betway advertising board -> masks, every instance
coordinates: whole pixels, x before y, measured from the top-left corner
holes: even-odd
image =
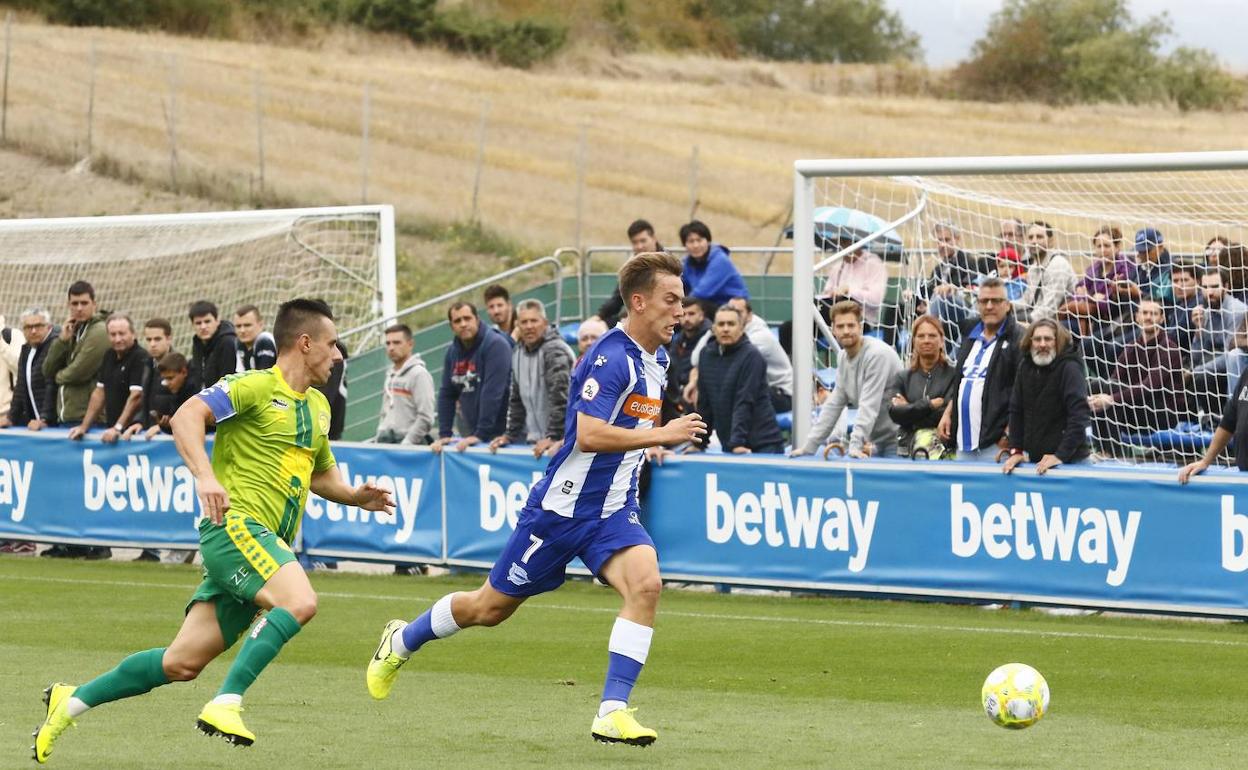
[[[894,461],[834,462],[700,455],[674,458],[655,468],[642,516],[659,549],[660,564],[666,577],[746,585],[1066,604],[1248,616],[1248,474],[1211,471],[1183,487],[1176,482],[1174,469],[1060,468],[1042,478],[1025,465],[1011,477],[988,465]],[[510,535],[532,485],[546,465],[523,450],[434,454],[425,449],[337,443],[334,448],[340,469],[353,485],[369,479],[394,491],[397,512],[386,516],[309,497],[299,547],[310,555],[489,567]],[[169,440],[103,445],[95,435],[70,443],[63,432],[0,431],[0,538],[194,548],[199,511],[194,482]]]
[[[1167,610],[1200,608],[1248,615],[1248,487],[1237,473],[1210,474],[1180,487],[1173,470],[1063,469],[1038,478],[1027,465],[1008,477],[996,466],[946,463],[725,460],[686,457],[656,469],[647,525],[659,546],[665,576],[751,584],[905,594],[1083,604],[1093,606]]]

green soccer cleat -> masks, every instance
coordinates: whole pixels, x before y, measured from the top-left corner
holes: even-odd
[[[605,743],[623,743],[629,745],[645,747],[657,741],[657,732],[638,723],[634,716],[636,708],[624,708],[613,711],[602,717],[594,718],[590,734],[595,740]]]
[[[235,704],[220,704],[209,702],[200,713],[197,722],[197,729],[209,736],[218,736],[235,746],[252,746],[256,736],[246,728],[241,718],[242,706]]]
[[[388,622],[383,630],[379,644],[368,666],[366,674],[366,682],[369,693],[374,699],[381,700],[387,698],[399,670],[407,660],[394,653],[392,645],[392,635],[406,626],[406,621],[399,619],[395,619]]]
[[[53,744],[66,728],[77,723],[68,714],[67,708],[68,700],[76,690],[75,686],[62,683],[54,683],[44,690],[43,699],[46,706],[45,720],[34,732],[35,743],[32,747],[33,757],[37,763],[46,763],[52,751]]]

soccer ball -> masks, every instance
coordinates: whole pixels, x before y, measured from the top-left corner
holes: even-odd
[[[1019,729],[1029,727],[1041,719],[1048,710],[1050,697],[1049,687],[1043,676],[1032,667],[1021,663],[1008,663],[997,668],[989,674],[982,687],[982,703],[986,714],[996,724],[1004,728]]]

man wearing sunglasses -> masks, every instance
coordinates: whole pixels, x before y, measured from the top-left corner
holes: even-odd
[[[976,303],[980,318],[968,320],[962,329],[962,341],[958,351],[954,390],[956,397],[948,404],[937,428],[939,436],[946,442],[955,441],[958,459],[994,462],[1000,449],[1005,448],[1010,396],[1019,362],[1019,344],[1023,331],[1014,318],[1004,283],[998,277],[990,277],[980,285]]]

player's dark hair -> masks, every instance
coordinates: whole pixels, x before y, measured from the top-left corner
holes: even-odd
[[[164,332],[166,336],[172,337],[173,331],[171,322],[164,318],[157,317],[149,319],[144,323],[144,328],[157,328]]]
[[[157,365],[160,372],[178,372],[188,367],[188,362],[185,356],[175,351],[172,351],[162,356]]]
[[[681,277],[681,262],[667,252],[645,252],[636,255],[627,261],[620,269],[618,275],[621,296],[625,302],[625,307],[631,309],[631,297],[635,294],[647,294],[654,288],[658,274],[668,274]]]
[[[693,220],[679,228],[679,234],[680,240],[682,245],[686,243],[690,235],[697,234],[701,236],[709,242],[712,241],[712,236],[708,226],[699,220]]]
[[[486,287],[483,293],[483,300],[487,303],[496,298],[501,298],[510,303],[510,293],[506,288],[499,284],[493,284]]]
[[[237,308],[234,314],[237,318],[249,314],[254,314],[258,321],[263,321],[263,316],[258,307],[254,304],[246,304]]]
[[[188,311],[188,318],[193,321],[197,318],[209,315],[216,319],[220,318],[219,310],[216,304],[207,300],[198,300],[191,304]]]
[[[387,327],[384,331],[384,334],[399,333],[403,334],[404,338],[409,341],[413,339],[413,334],[411,329],[407,324],[397,323]]]
[[[453,313],[460,308],[468,307],[474,317],[479,318],[477,308],[472,303],[464,301],[458,301],[452,303],[448,308],[447,315],[448,323],[450,320]]]
[[[655,232],[653,225],[644,219],[637,219],[628,226],[627,232],[627,236],[630,240],[636,236],[644,232],[648,232],[653,236]]]
[[[299,336],[309,332],[309,326],[320,318],[334,319],[330,306],[322,300],[300,298],[287,301],[280,306],[274,323],[273,334],[279,354],[292,347]]]
[[[93,301],[95,298],[95,291],[92,285],[86,281],[80,280],[72,283],[68,288],[67,295],[71,296],[87,294]]]

